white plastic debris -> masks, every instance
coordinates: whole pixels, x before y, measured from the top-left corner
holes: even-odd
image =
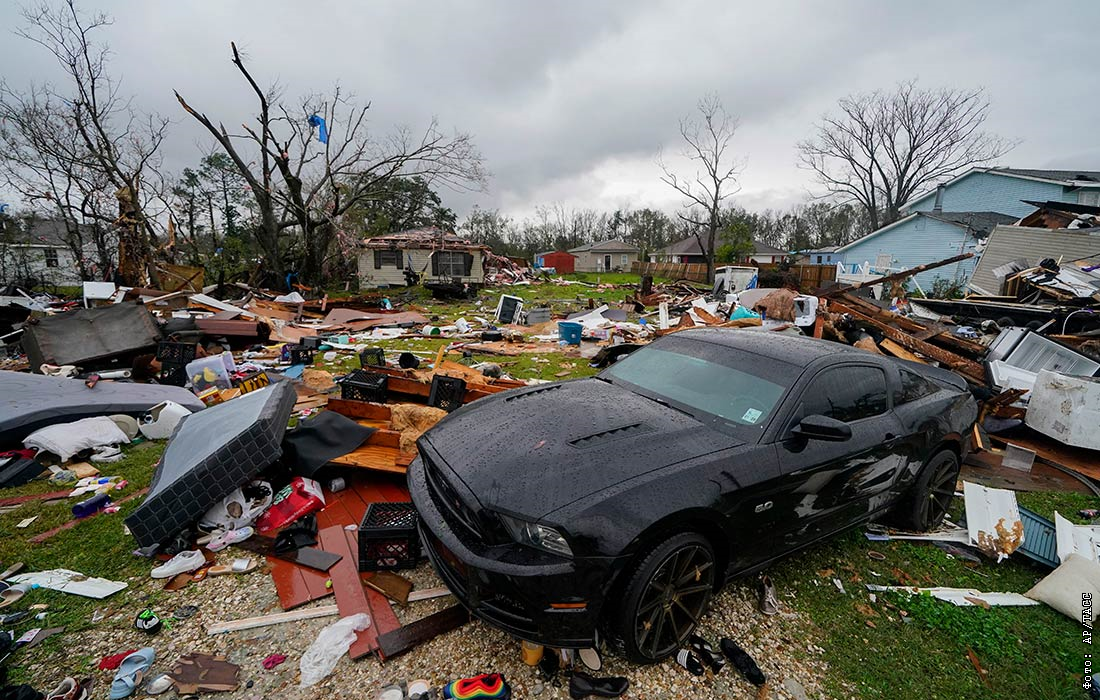
[[[322,629],[315,640],[303,654],[300,661],[300,687],[304,688],[312,686],[326,677],[332,672],[341,657],[345,655],[356,638],[357,632],[367,629],[371,625],[370,617],[364,613],[359,613],[344,618]]]

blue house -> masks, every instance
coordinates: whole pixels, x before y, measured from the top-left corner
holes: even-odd
[[[838,249],[849,271],[854,272],[865,263],[882,275],[970,252],[976,252],[978,242],[986,237],[996,225],[1015,223],[1019,217],[989,211],[973,212],[916,211],[895,222]],[[975,257],[957,263],[920,273],[913,277],[924,293],[930,293],[936,276],[966,284],[978,262]]]
[[[1022,218],[1035,209],[1024,200],[1041,201],[1052,201],[1095,206],[1100,205],[1100,171],[1048,170],[1004,168],[974,168],[948,181],[939,187],[909,201],[905,208],[905,214],[920,211],[930,212],[937,207],[945,211],[961,212],[978,211],[993,211]]]
[[[835,254],[852,274],[866,263],[880,273],[900,270],[979,250],[979,244],[997,224],[1013,224],[1036,209],[1027,200],[1092,205],[1100,204],[1100,171],[1016,169],[991,167],[972,169],[909,201],[903,210],[903,218],[838,249]],[[937,276],[966,284],[977,263],[977,257],[918,274],[914,278],[919,286],[928,293]]]

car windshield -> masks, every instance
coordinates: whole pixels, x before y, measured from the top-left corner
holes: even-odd
[[[627,356],[604,371],[601,376],[616,383],[622,383],[643,396],[663,401],[702,420],[762,430],[788,388],[801,372],[799,367],[713,343],[670,338],[665,341],[639,350]]]

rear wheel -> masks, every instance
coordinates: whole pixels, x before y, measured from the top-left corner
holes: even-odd
[[[698,533],[684,533],[667,539],[653,547],[632,571],[626,583],[621,604],[615,614],[610,631],[617,644],[631,661],[642,663],[656,662],[671,655],[681,648],[705,612],[713,592],[716,578],[714,551],[707,539]]]
[[[926,531],[934,529],[942,523],[954,494],[960,468],[957,456],[951,450],[942,450],[927,461],[911,491],[910,495],[897,512],[899,523],[902,527],[918,531]]]

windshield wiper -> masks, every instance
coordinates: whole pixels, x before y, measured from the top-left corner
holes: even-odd
[[[696,418],[693,414],[684,409],[674,405],[665,399],[653,396],[648,396],[644,394],[638,394],[641,396],[670,409],[674,410],[694,419]]]

